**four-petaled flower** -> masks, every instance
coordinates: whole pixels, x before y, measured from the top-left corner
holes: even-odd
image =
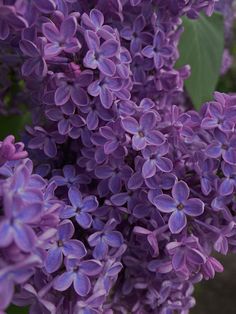
[[[45,56],[52,57],[59,55],[63,51],[67,53],[76,53],[81,47],[79,40],[75,36],[77,29],[77,22],[75,16],[69,16],[62,22],[59,30],[56,25],[52,21],[43,24],[42,28],[42,32],[49,42],[45,46],[44,50]]]
[[[204,203],[200,199],[194,198],[189,198],[190,191],[188,185],[183,181],[179,181],[173,186],[172,191],[172,197],[168,195],[161,195],[154,198],[153,202],[160,211],[164,213],[171,213],[168,224],[171,232],[176,234],[181,232],[185,228],[187,224],[187,220],[186,215],[193,217],[199,216],[203,213],[204,209]]]
[[[68,195],[68,197],[72,205],[72,206],[69,205],[65,207],[61,214],[62,219],[63,218],[68,218],[75,217],[75,218],[77,222],[82,228],[87,229],[91,226],[92,222],[92,220],[91,213],[95,211],[96,210],[98,206],[98,202],[95,196],[87,196],[83,198],[80,192],[77,188],[72,186],[69,190]]]
[[[206,148],[205,152],[208,157],[214,158],[218,158],[222,156],[223,160],[228,163],[234,165],[236,165],[236,137],[233,135],[229,136],[228,134],[224,133],[218,129],[215,129],[214,134],[214,138],[215,138]]]
[[[164,135],[160,132],[155,129],[157,122],[154,112],[145,112],[140,118],[139,123],[136,119],[132,117],[128,117],[124,118],[121,122],[123,127],[125,131],[133,135],[132,138],[132,145],[133,149],[138,150],[136,151],[141,150],[145,148],[148,144],[150,145],[154,145],[159,146],[164,143],[165,139]]]
[[[167,155],[169,150],[169,146],[167,142],[164,142],[163,144],[157,147],[147,146],[142,152],[145,161],[142,168],[142,174],[145,179],[153,177],[156,174],[157,170],[161,170],[163,172],[170,172],[173,168],[173,164],[171,160],[168,158],[164,156]]]
[[[137,16],[134,22],[132,27],[128,26],[124,27],[120,32],[121,37],[129,41],[130,41],[130,49],[133,54],[139,53],[141,51],[142,45],[146,43],[151,40],[152,40],[152,38],[151,34],[143,31],[146,25],[145,19],[143,15],[138,15],[140,16]]]
[[[118,42],[117,41],[113,39],[109,39],[105,41],[102,45],[100,45],[100,41],[98,36],[97,36],[95,32],[87,30],[85,34],[86,41],[89,48],[89,49],[84,59],[84,65],[89,68],[93,69],[97,69],[98,68],[104,75],[108,76],[112,76],[114,75],[116,70],[116,66],[115,63],[110,58],[115,57],[118,52],[119,46]]]
[[[53,245],[49,248],[45,262],[45,267],[48,273],[52,273],[59,269],[62,263],[63,259],[63,255],[72,258],[80,258],[86,255],[86,250],[84,244],[80,241],[75,239],[71,239],[74,234],[75,230],[74,226],[70,220],[65,220],[58,226],[58,230],[56,240]]]
[[[174,52],[174,48],[168,43],[165,35],[163,31],[158,31],[155,35],[153,41],[153,46],[149,45],[143,48],[142,53],[145,57],[154,59],[154,63],[156,68],[159,69],[163,66],[166,60],[172,56]]]
[[[84,251],[80,258],[76,259],[66,259],[66,271],[60,275],[55,278],[53,284],[54,289],[61,291],[65,291],[73,284],[74,289],[77,294],[84,297],[87,296],[90,291],[92,286],[89,277],[97,276],[101,272],[102,268],[101,262],[94,260],[81,260],[84,256]]]
[[[93,251],[93,255],[95,259],[101,260],[105,258],[108,252],[109,246],[115,248],[119,248],[123,243],[123,238],[121,233],[117,231],[114,231],[115,225],[116,227],[116,223],[115,219],[110,219],[105,225],[101,223],[100,229],[102,229],[94,233],[88,237],[88,241],[91,247],[95,247]]]

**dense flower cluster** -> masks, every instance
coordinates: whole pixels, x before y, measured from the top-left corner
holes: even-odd
[[[213,12],[215,0],[174,1],[170,0],[110,0],[106,1],[42,0],[2,0],[0,4],[0,19],[1,57],[5,62],[5,73],[11,72],[17,77],[21,76],[26,84],[15,97],[25,102],[32,113],[32,126],[27,126],[23,139],[29,153],[29,159],[22,143],[15,143],[13,135],[6,137],[0,145],[0,311],[4,312],[10,303],[22,306],[30,305],[30,313],[93,314],[132,313],[185,314],[194,306],[193,285],[203,279],[213,278],[216,272],[223,272],[223,266],[212,256],[213,250],[224,254],[235,249],[236,239],[235,214],[236,162],[236,98],[215,92],[214,101],[204,104],[200,113],[183,108],[183,82],[191,73],[188,65],[180,69],[174,68],[178,56],[178,41],[182,31],[181,17],[197,18],[202,10],[209,15]],[[6,91],[12,84],[6,81]]]

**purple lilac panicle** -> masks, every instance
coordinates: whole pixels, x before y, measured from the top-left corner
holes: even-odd
[[[7,52],[13,55],[4,62],[10,72],[14,66],[25,81],[24,96],[32,113],[32,127],[27,127],[24,138],[33,162],[29,159],[22,143],[14,143],[14,136],[9,136],[0,143],[0,232],[2,241],[0,245],[0,309],[3,313],[11,302],[22,306],[30,305],[30,311],[37,313],[114,313],[157,313],[161,314],[188,313],[195,303],[192,296],[194,284],[202,279],[214,278],[215,272],[223,272],[223,267],[211,254],[215,251],[223,253],[235,252],[235,215],[236,115],[235,96],[215,93],[214,100],[203,105],[200,113],[185,110],[186,105],[183,84],[190,73],[188,66],[176,70],[174,66],[178,57],[178,50],[180,18],[185,14],[189,18],[197,18],[202,11],[209,15],[213,12],[215,0],[175,1],[158,0],[148,1],[133,0],[85,1],[64,0],[20,1],[9,0],[0,2],[0,37],[5,45],[0,50],[1,57]],[[9,88],[7,81],[4,90]]]

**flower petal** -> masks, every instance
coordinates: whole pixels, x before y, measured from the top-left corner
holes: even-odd
[[[92,218],[90,214],[83,212],[85,213],[81,212],[76,215],[76,220],[79,225],[84,229],[88,229],[91,226],[92,222]]]
[[[128,118],[124,118],[121,122],[124,129],[126,131],[132,134],[136,134],[137,133],[139,128],[139,124],[138,124],[137,120],[131,117],[126,117]]]
[[[99,69],[104,75],[109,76],[113,76],[115,74],[116,68],[115,64],[112,60],[105,58],[100,58],[98,63],[98,67]]]
[[[171,232],[174,234],[180,233],[183,230],[187,223],[187,220],[185,215],[183,211],[182,211],[177,210],[173,212],[170,217],[169,220],[168,224]]]
[[[64,245],[63,250],[64,255],[69,256],[67,257],[72,257],[80,259],[84,257],[87,253],[86,249],[84,245],[81,241],[72,239],[74,240],[72,240],[67,241]]]
[[[80,272],[78,272],[75,277],[74,282],[74,288],[77,294],[83,297],[87,296],[89,292],[91,289],[91,283],[87,275],[85,275]]]
[[[102,269],[102,263],[98,261],[94,260],[88,260],[81,262],[80,267],[80,271],[86,275],[90,276],[94,276],[99,274]]]
[[[204,211],[204,203],[199,199],[195,198],[191,198],[186,201],[186,203],[184,203],[184,207],[183,211],[188,215],[193,217],[201,215]]]
[[[62,263],[63,256],[62,253],[62,249],[58,247],[52,249],[50,249],[45,260],[45,267],[48,273],[52,273],[59,269]]]
[[[70,271],[71,272],[66,272],[60,275],[54,279],[53,284],[53,288],[56,290],[60,291],[64,291],[68,289],[71,285],[73,281],[75,276],[74,272]]]
[[[106,233],[103,237],[104,240],[109,246],[114,247],[120,247],[123,243],[123,237],[121,233],[117,231],[112,231],[108,233]]]
[[[68,196],[70,201],[73,206],[73,207],[78,208],[82,208],[83,205],[82,196],[80,192],[77,188],[72,186],[72,188],[71,186],[68,192]]]
[[[160,195],[156,197],[155,197],[153,201],[153,204],[162,212],[166,213],[170,213],[176,210],[176,205],[177,205],[175,201],[171,196],[167,195]]]
[[[183,203],[184,202],[188,199],[190,191],[188,186],[184,181],[180,181],[176,183],[175,183],[172,190],[172,195],[175,200],[179,203]]]

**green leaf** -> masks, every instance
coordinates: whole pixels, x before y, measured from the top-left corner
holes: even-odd
[[[0,116],[0,140],[1,140],[5,137],[10,134],[14,135],[18,140],[20,139],[20,135],[21,131],[23,131],[26,124],[30,122],[30,114],[25,113],[25,114],[20,115],[4,116]]]
[[[191,98],[196,109],[200,108],[202,103],[211,99],[213,91],[215,90],[220,73],[221,62],[224,48],[224,23],[222,15],[218,13],[214,13],[210,18],[202,14],[198,20],[192,20],[185,17],[183,19],[184,32],[181,37],[179,46],[180,58],[175,66],[180,67],[187,64],[191,65],[191,77],[185,81],[185,86],[189,95]]]
[[[29,312],[27,307],[18,307],[14,305],[11,305],[7,310],[7,314],[28,314],[28,312]]]

